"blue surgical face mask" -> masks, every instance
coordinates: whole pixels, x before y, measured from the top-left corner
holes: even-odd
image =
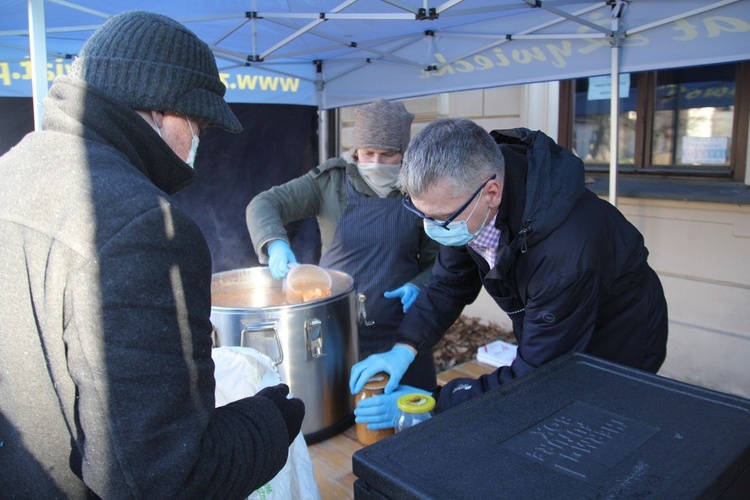
[[[425,232],[430,238],[444,246],[462,246],[467,244],[477,236],[481,231],[485,224],[490,211],[489,206],[487,212],[478,230],[474,233],[470,233],[466,221],[471,218],[481,199],[481,193],[479,200],[465,220],[451,222],[446,229],[427,220],[423,220],[423,225]]]

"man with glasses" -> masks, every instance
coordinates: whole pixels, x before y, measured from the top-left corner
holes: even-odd
[[[430,349],[459,316],[464,307],[475,300],[482,286],[510,318],[519,348],[514,362],[478,379],[457,379],[433,391],[439,412],[491,390],[569,352],[582,352],[655,373],[666,358],[667,306],[659,278],[647,263],[648,253],[641,234],[617,209],[585,188],[583,161],[542,133],[522,128],[488,133],[472,121],[463,119],[441,119],[430,124],[415,137],[405,153],[399,185],[406,194],[402,205],[423,219],[424,231],[442,245],[431,278],[400,325],[398,341],[391,351],[371,356],[353,366],[349,389],[356,394],[373,373],[384,371],[391,375],[385,394],[361,402],[355,411],[356,421],[375,429],[392,427],[398,413],[395,402],[400,395],[410,392],[426,392],[398,383],[415,354]]]

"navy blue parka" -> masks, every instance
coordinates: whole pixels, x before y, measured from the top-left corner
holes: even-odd
[[[457,379],[438,389],[438,411],[442,411],[508,382],[568,352],[582,352],[655,373],[666,358],[667,306],[660,281],[647,262],[648,253],[641,234],[615,207],[585,188],[583,161],[541,132],[520,128],[491,132],[505,158],[506,169],[502,200],[496,222],[501,234],[495,266],[491,269],[487,262],[469,246],[441,247],[431,278],[400,325],[398,341],[411,345],[422,351],[431,348],[460,315],[464,307],[475,300],[482,286],[511,319],[519,349],[514,362],[478,379]]]

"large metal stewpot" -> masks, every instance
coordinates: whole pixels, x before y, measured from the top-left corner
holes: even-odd
[[[318,442],[340,432],[352,424],[353,399],[348,386],[350,371],[358,356],[357,311],[353,279],[347,273],[327,269],[332,279],[331,296],[311,302],[288,304],[284,295],[281,281],[273,279],[267,267],[254,267],[222,272],[213,275],[211,289],[212,298],[211,321],[214,327],[214,343],[218,346],[243,346],[252,347],[271,358],[284,382],[289,385],[291,392],[305,403],[306,412],[302,425],[302,433],[308,443]]]

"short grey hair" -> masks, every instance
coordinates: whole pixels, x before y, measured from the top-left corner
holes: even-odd
[[[422,196],[426,191],[439,181],[447,182],[457,195],[468,196],[492,175],[497,174],[497,180],[502,184],[504,180],[505,165],[503,155],[493,138],[481,127],[471,120],[456,118],[446,118],[433,121],[413,138],[404,155],[399,178],[399,187],[404,193],[414,197]]]

